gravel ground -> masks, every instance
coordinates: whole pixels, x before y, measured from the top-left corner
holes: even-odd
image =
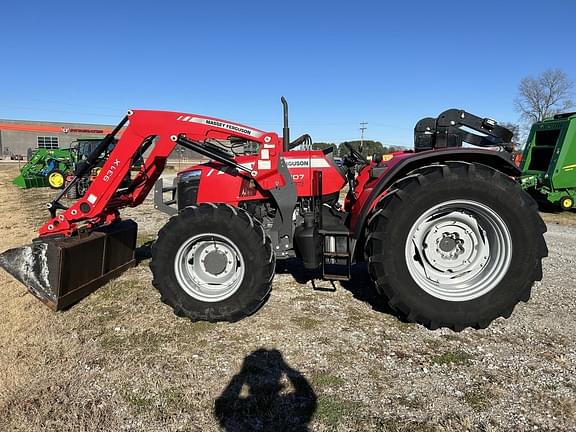
[[[413,431],[576,431],[576,297],[573,273],[576,262],[576,214],[544,215],[550,231],[546,235],[550,254],[544,263],[544,281],[536,284],[530,302],[518,306],[509,320],[498,319],[487,330],[433,331],[399,320],[376,298],[362,266],[355,268],[353,282],[339,284],[335,292],[315,291],[296,262],[280,264],[270,299],[258,313],[235,324],[192,323],[174,316],[152,287],[147,260],[62,314],[49,311],[2,271],[0,278],[0,430],[40,431],[45,430],[210,431],[214,430]],[[52,193],[44,190],[19,191],[8,183],[12,171],[0,168],[0,200],[3,210],[0,220],[0,250],[28,242],[45,216],[40,206]],[[142,207],[125,211],[124,216],[136,218],[140,226],[139,244],[148,245],[168,217],[154,210],[150,199]]]

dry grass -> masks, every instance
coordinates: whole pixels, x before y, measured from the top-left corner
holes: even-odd
[[[547,429],[568,430],[576,425],[573,413],[576,402],[576,360],[574,351],[576,330],[573,317],[574,294],[550,275],[550,285],[539,284],[530,303],[518,307],[511,320],[498,320],[488,330],[454,333],[444,330],[432,332],[414,324],[406,324],[380,309],[361,269],[352,288],[338,287],[338,292],[313,292],[310,284],[298,284],[290,273],[277,274],[271,299],[258,314],[234,324],[193,323],[176,317],[151,286],[149,270],[145,261],[64,313],[52,313],[3,272],[0,276],[0,431],[197,431],[230,430],[403,431],[486,431]],[[15,169],[0,168],[0,250],[29,242],[46,215],[42,205],[51,195],[51,190],[18,190],[8,183]],[[125,213],[140,223],[139,243],[151,242],[166,218],[148,203]],[[572,258],[555,254],[552,258],[565,265]]]

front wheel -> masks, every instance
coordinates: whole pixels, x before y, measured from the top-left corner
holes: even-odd
[[[543,235],[546,228],[537,211],[536,203],[510,178],[484,165],[452,162],[442,165],[425,167],[398,181],[377,205],[368,229],[367,248],[370,272],[380,293],[387,298],[391,307],[412,321],[418,322],[430,328],[448,327],[458,331],[468,327],[483,328],[499,316],[509,317],[518,301],[528,301],[533,282],[542,278],[541,259],[548,254]]]
[[[236,321],[255,312],[268,299],[275,267],[275,259],[270,240],[265,234],[260,223],[243,210],[225,205],[203,204],[198,207],[185,208],[162,228],[152,248],[152,261],[150,266],[154,277],[153,282],[160,292],[163,301],[171,306],[177,315],[189,317],[194,320],[217,321]]]
[[[49,186],[54,189],[61,189],[64,187],[65,183],[65,176],[63,172],[59,170],[54,170],[49,173],[48,172],[47,178]]]
[[[574,205],[574,201],[571,197],[567,196],[565,196],[561,198],[560,202],[560,206],[562,210],[568,210],[572,209]]]

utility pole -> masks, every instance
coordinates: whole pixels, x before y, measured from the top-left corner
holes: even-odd
[[[360,148],[360,152],[362,152],[363,146],[364,135],[364,131],[368,128],[365,126],[369,123],[365,122],[360,122],[361,127],[359,128],[361,132]]]

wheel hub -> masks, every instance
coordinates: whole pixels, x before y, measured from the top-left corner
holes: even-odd
[[[433,269],[443,272],[448,272],[452,273],[465,270],[474,262],[477,255],[477,250],[481,246],[479,229],[473,217],[462,212],[455,212],[424,226],[413,235],[414,240],[423,242],[422,255]],[[424,231],[424,236],[420,235],[420,231]]]
[[[221,301],[231,296],[241,285],[244,275],[244,260],[237,246],[228,238],[218,234],[201,234],[186,240],[179,249],[175,258],[175,274],[179,283],[186,292],[194,298],[201,301],[210,302]]]
[[[451,201],[435,206],[422,215],[411,228],[406,249],[406,257],[408,269],[416,283],[424,290],[435,297],[452,301],[464,301],[479,297],[492,289],[502,278],[510,263],[512,250],[510,235],[506,226],[499,216],[486,206],[472,201]]]
[[[224,253],[217,250],[208,253],[204,259],[203,264],[204,269],[209,273],[214,275],[218,275],[226,269],[228,261]]]
[[[456,233],[449,234],[451,233],[442,233],[443,239],[438,241],[439,249],[443,252],[447,253],[452,252],[457,248],[458,242],[462,242],[458,237]]]

